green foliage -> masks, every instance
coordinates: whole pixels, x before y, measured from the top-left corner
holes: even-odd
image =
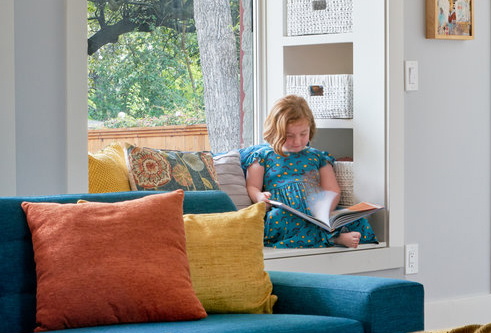
[[[89,97],[89,119],[103,121],[117,117],[118,113],[123,112],[134,118],[163,117],[160,119],[171,119],[176,124],[175,114],[192,115],[191,118],[204,120],[203,86],[199,58],[197,38],[195,33],[188,33],[184,35],[187,52],[183,51],[181,42],[182,34],[173,29],[162,26],[158,27],[154,25],[152,32],[131,32],[120,35],[117,43],[107,44],[99,49],[88,59]],[[114,7],[115,1],[88,1],[88,27],[89,37],[101,30],[100,19],[95,20],[103,10],[105,22],[115,22],[122,17],[120,7]],[[142,20],[144,16],[131,18],[135,20]],[[186,117],[182,117],[182,122],[186,122]]]
[[[199,115],[185,114],[178,112],[168,115],[163,115],[158,117],[148,116],[141,118],[135,118],[131,116],[118,117],[108,120],[104,122],[104,128],[118,128],[141,127],[170,126],[168,125],[190,125],[201,124],[205,123],[204,118]]]
[[[157,25],[150,20],[158,18],[136,10],[130,18],[133,22],[148,23],[150,32],[139,32],[135,31],[119,35],[117,42],[107,44],[101,47],[88,59],[89,119],[105,121],[107,126],[120,127],[137,123],[146,124],[149,118],[160,124],[187,124],[205,122],[204,109],[203,84],[199,55],[197,36],[194,30],[194,23],[188,12],[183,20],[174,20],[174,28]],[[113,24],[123,18],[125,5],[115,6],[123,1],[88,0],[88,33],[89,37],[101,31],[101,22],[106,25]],[[238,31],[238,0],[231,0],[235,30]],[[117,119],[119,112],[125,112],[127,119]],[[141,4],[159,3],[158,1],[144,0]],[[187,8],[192,5],[192,1],[186,1]],[[104,22],[100,21],[103,16]],[[179,17],[174,13],[174,17]]]
[[[135,32],[121,35],[117,44],[109,44],[97,51],[89,60],[89,116],[96,120],[104,120],[116,117],[119,112],[123,112],[134,117],[157,116],[174,113],[175,109],[183,110],[187,112],[204,113],[202,76],[199,65],[196,36],[188,35],[189,44],[190,66],[196,87],[196,94],[193,88],[183,54],[179,47],[176,33],[165,27],[160,27],[151,33],[141,33]]]

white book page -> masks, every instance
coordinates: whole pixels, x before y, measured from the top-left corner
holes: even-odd
[[[309,198],[309,207],[311,212],[313,216],[319,219],[324,221],[328,221],[331,214],[330,210],[333,202],[338,194],[338,193],[331,191],[322,191]]]

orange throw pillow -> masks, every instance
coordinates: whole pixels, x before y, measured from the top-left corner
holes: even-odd
[[[206,317],[206,313],[192,287],[186,249],[183,219],[183,190],[173,192],[151,195],[139,199],[113,203],[88,202],[82,205],[51,203],[22,203],[32,235],[37,278],[37,331],[58,330],[69,328],[136,322],[192,320]]]

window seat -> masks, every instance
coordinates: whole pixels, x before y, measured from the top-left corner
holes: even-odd
[[[349,274],[400,268],[404,267],[404,254],[403,247],[388,247],[384,241],[378,244],[362,244],[356,249],[340,247],[336,247],[316,249],[283,249],[263,248],[265,269],[269,271],[291,271],[317,273],[338,274]]]

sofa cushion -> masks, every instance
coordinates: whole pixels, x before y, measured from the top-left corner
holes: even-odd
[[[216,190],[220,189],[215,170],[211,153],[207,152],[187,152],[163,150],[128,145],[126,152],[126,162],[129,174],[129,179],[132,190],[163,190],[170,191],[178,189],[189,190]]]
[[[270,271],[270,277],[274,287],[274,293],[278,295],[278,301],[274,309],[276,314],[287,313],[326,315],[338,317],[347,317],[360,321],[368,332],[416,332],[424,329],[424,288],[422,284],[412,281],[366,276],[334,275],[300,272],[292,272]]]
[[[113,203],[88,202],[82,205],[71,204],[22,202],[32,236],[37,278],[37,305],[36,320],[38,324],[37,331],[133,322],[188,320],[204,318],[206,313],[192,289],[186,252],[183,219],[183,190],[173,192],[157,194],[138,199]]]
[[[214,214],[189,214],[184,216],[184,221],[187,240],[186,244],[194,290],[208,313],[272,313],[272,308],[277,298],[272,294],[272,286],[268,273],[264,272],[263,251],[263,243],[265,204],[259,203],[238,211]]]
[[[240,153],[236,150],[213,156],[214,164],[220,186],[221,189],[228,194],[238,209],[241,209],[250,206],[252,202],[247,192],[245,179],[241,165]]]
[[[23,333],[33,331],[35,327],[36,303],[36,276],[31,235],[21,203],[25,201],[71,203],[75,203],[80,199],[102,202],[113,202],[136,199],[157,193],[145,191],[122,192],[91,194],[67,194],[63,195],[18,197],[0,198],[0,240],[0,273],[0,299],[0,332]],[[235,206],[227,194],[221,191],[185,191],[184,196],[183,213],[193,213],[197,214],[228,211],[235,210]]]
[[[75,333],[119,333],[123,332],[128,333],[164,333],[168,332],[177,333],[287,333],[363,333],[364,331],[360,322],[349,319],[325,316],[284,314],[215,314],[210,315],[206,318],[197,322],[178,322],[156,323],[125,324],[77,329]],[[67,330],[62,332],[73,333]]]
[[[131,190],[128,178],[128,173],[125,161],[124,149],[122,145],[118,143],[113,143],[103,149],[97,153],[93,154],[89,152],[88,155],[89,182],[89,193],[122,192]]]

